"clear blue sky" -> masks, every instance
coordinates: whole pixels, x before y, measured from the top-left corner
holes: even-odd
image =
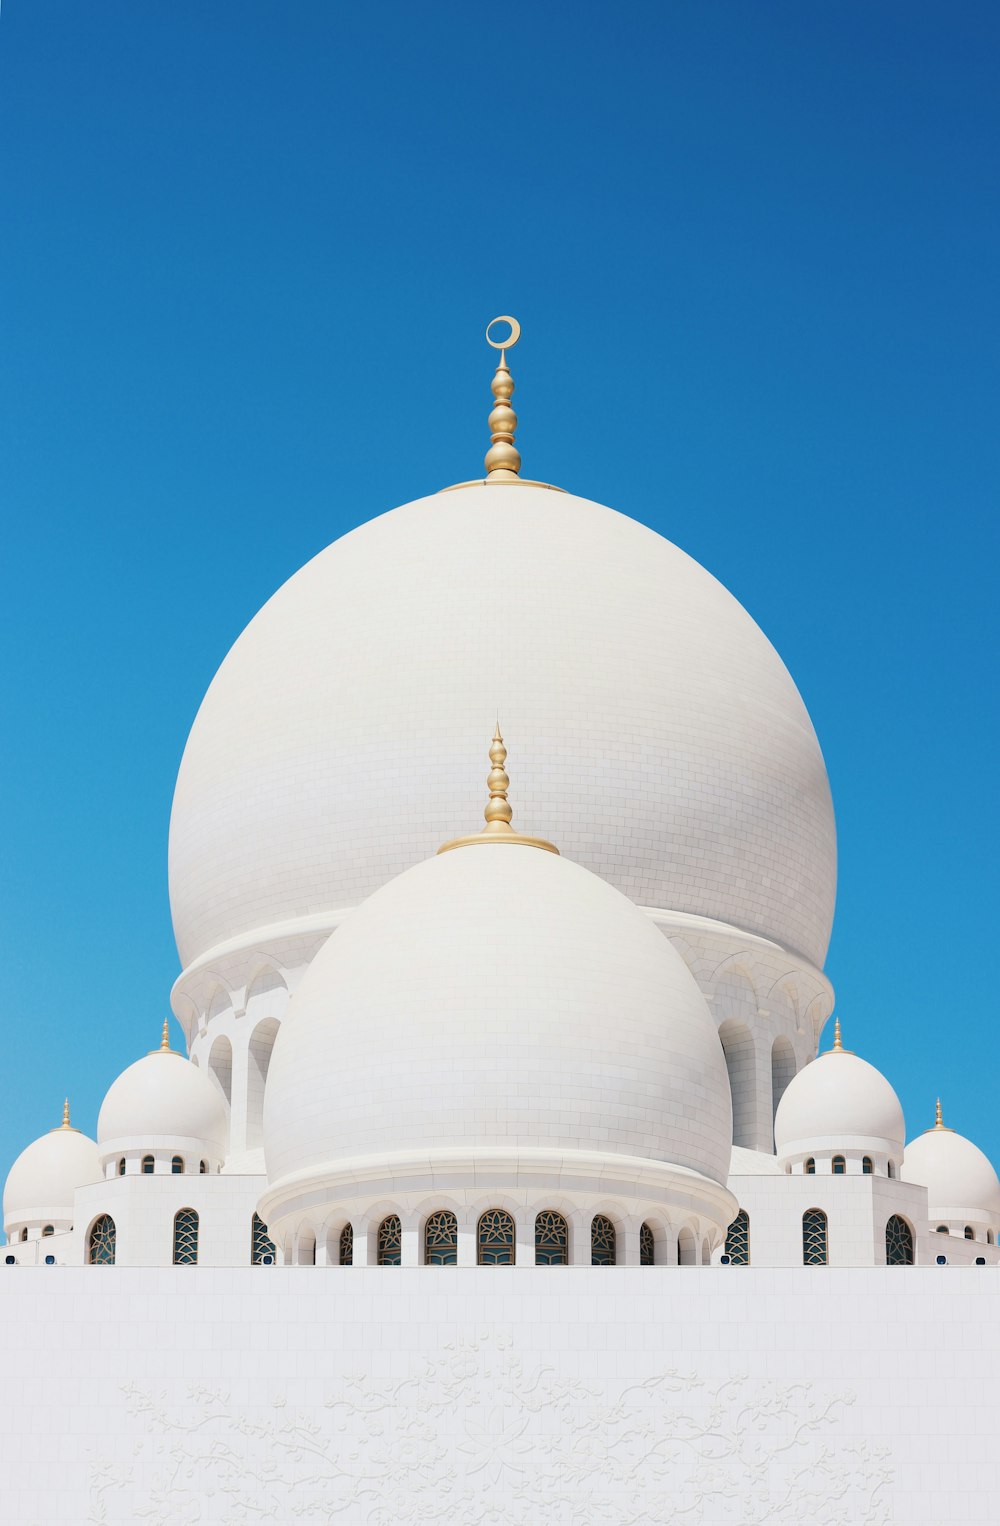
[[[997,548],[1000,327],[1000,9],[994,4],[727,2],[377,5],[5,0],[0,13],[0,482],[3,508],[2,752],[3,1163],[57,1118],[65,1091],[88,1131],[112,1077],[156,1041],[177,966],[166,894],[166,838],[175,770],[200,698],[228,647],[269,593],[322,546],[375,513],[481,470],[490,365],[481,330],[493,313],[514,312],[525,326],[516,368],[525,472],[621,508],[679,543],[731,587],[781,651],[812,713],[830,772],[840,831],[840,895],[830,960],[847,1042],[885,1070],[901,1094],[911,1135],[930,1122],[938,1090],[950,1120],[1000,1159],[997,1083]]]

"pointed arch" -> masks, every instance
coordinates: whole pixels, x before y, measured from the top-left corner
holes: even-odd
[[[774,1041],[771,1051],[771,1079],[772,1121],[785,1090],[796,1074],[796,1062],[794,1050],[790,1040],[780,1034]]]
[[[222,1095],[228,1112],[231,1108],[233,1059],[232,1045],[227,1035],[218,1035],[213,1042],[209,1053],[206,1073]]]
[[[199,1214],[192,1208],[186,1207],[177,1211],[174,1218],[173,1235],[173,1265],[196,1265],[198,1260]]]
[[[101,1214],[93,1223],[88,1235],[88,1262],[92,1265],[113,1265],[116,1261],[116,1224],[109,1214]]]
[[[253,1029],[249,1040],[247,1058],[247,1088],[246,1143],[248,1149],[258,1149],[263,1143],[263,1110],[266,1081],[274,1045],[279,1027],[278,1019],[272,1016],[260,1020]]]
[[[732,1096],[733,1116],[733,1144],[751,1149],[757,1149],[756,1055],[752,1033],[747,1023],[729,1017],[719,1028],[719,1037],[724,1051]]]

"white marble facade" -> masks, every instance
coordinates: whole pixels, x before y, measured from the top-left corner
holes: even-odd
[[[837,883],[833,814],[820,748],[792,679],[755,623],[716,581],[675,546],[611,509],[539,485],[476,483],[411,503],[343,537],[281,588],[234,645],[197,715],[180,770],[171,825],[169,889],[182,968],[171,997],[188,1054],[136,1032],[137,1061],[110,1085],[93,1142],[64,1121],[25,1148],[7,1178],[0,1292],[7,1346],[0,1410],[9,1445],[4,1517],[22,1523],[329,1521],[385,1526],[390,1522],[817,1523],[995,1521],[1000,1478],[986,1438],[995,1419],[1000,1182],[986,1157],[941,1119],[911,1140],[891,1084],[861,1058],[857,1032],[817,1055],[835,1000],[823,968]],[[498,701],[509,745],[514,830],[553,840],[561,856],[522,842],[477,841],[435,857],[442,841],[478,830],[491,711]],[[493,801],[507,800],[504,762],[491,752]]]

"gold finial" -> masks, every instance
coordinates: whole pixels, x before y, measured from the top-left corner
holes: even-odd
[[[841,1053],[845,1052],[842,1045],[841,1026],[839,1017],[835,1018],[834,1039],[832,1052],[837,1053]]]
[[[552,844],[542,839],[514,832],[511,826],[512,810],[507,797],[510,781],[504,767],[507,754],[498,719],[489,752],[491,767],[487,779],[489,799],[484,810],[486,825],[479,833],[448,841],[439,848],[439,854],[461,846],[486,843],[505,843],[537,847],[556,854],[560,851]]]
[[[487,325],[486,338],[491,347],[500,351],[500,361],[491,385],[495,403],[488,420],[491,433],[491,446],[485,457],[487,481],[506,482],[519,480],[521,457],[514,443],[518,417],[510,405],[514,384],[506,360],[506,349],[514,347],[520,336],[520,324],[513,317],[505,315],[494,319]],[[507,324],[510,329],[509,336],[501,342],[491,338],[490,331],[497,324]]]
[[[169,1032],[169,1018],[165,1018],[163,1023],[160,1043],[157,1049],[148,1053],[154,1054],[168,1054],[175,1055],[179,1052],[173,1050],[170,1043]]]
[[[70,1119],[70,1111],[68,1097],[64,1101],[61,1125],[53,1132],[80,1132],[72,1126]]]

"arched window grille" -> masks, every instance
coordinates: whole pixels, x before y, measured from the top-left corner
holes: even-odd
[[[655,1262],[655,1239],[653,1230],[649,1222],[644,1222],[640,1229],[640,1266],[653,1266]]]
[[[54,1225],[45,1225],[42,1230],[42,1237],[49,1237],[54,1235]]]
[[[126,1161],[124,1157],[119,1159],[117,1170],[119,1176],[124,1176],[126,1173]]]
[[[749,1219],[746,1210],[740,1210],[736,1218],[728,1228],[725,1245],[725,1254],[729,1256],[731,1265],[740,1266],[750,1266]]]
[[[353,1227],[351,1223],[346,1223],[341,1231],[339,1239],[339,1265],[344,1266],[349,1266],[353,1264]]]
[[[426,1265],[457,1265],[457,1244],[458,1232],[457,1219],[454,1213],[448,1210],[440,1210],[430,1215],[425,1224],[424,1239],[424,1257]]]
[[[142,1174],[154,1174],[154,1158],[151,1154],[142,1158],[141,1168]]]
[[[914,1244],[912,1231],[908,1223],[900,1215],[893,1215],[888,1220],[885,1233],[886,1241],[886,1265],[914,1265]]]
[[[398,1215],[390,1214],[379,1225],[377,1240],[377,1264],[381,1266],[401,1266],[401,1223]]]
[[[171,1164],[171,1170],[172,1174],[184,1174],[184,1162],[182,1157],[178,1156],[173,1156]]]
[[[479,1221],[477,1235],[477,1256],[479,1265],[513,1265],[515,1260],[515,1229],[513,1217],[506,1210],[497,1209],[484,1212]]]
[[[975,1236],[972,1226],[966,1225],[964,1231],[964,1238],[967,1240],[974,1240]]]
[[[205,1160],[201,1160],[199,1166],[199,1174],[208,1174],[208,1165]]]
[[[846,1173],[846,1159],[841,1155],[833,1156],[832,1167],[833,1174],[841,1175]]]
[[[873,1174],[874,1170],[873,1162],[871,1157],[865,1156],[862,1162],[862,1171],[864,1175],[869,1175]]]
[[[114,1265],[116,1255],[116,1228],[113,1219],[108,1215],[102,1215],[94,1223],[90,1231],[88,1246],[88,1260],[91,1265]]]
[[[199,1217],[196,1211],[190,1208],[183,1208],[175,1214],[174,1225],[173,1248],[173,1264],[178,1265],[193,1265],[197,1263],[198,1250]]]
[[[616,1233],[614,1225],[610,1219],[603,1215],[596,1215],[592,1222],[591,1238],[592,1254],[592,1265],[612,1266],[616,1264]]]
[[[809,1156],[804,1163],[804,1173],[811,1175],[815,1174],[815,1159]]]
[[[266,1225],[255,1211],[252,1217],[251,1265],[264,1265],[264,1257],[269,1255],[272,1259],[270,1264],[276,1264],[276,1251],[275,1246],[268,1234]]]
[[[937,1233],[942,1234],[949,1234],[948,1225],[938,1225],[936,1231]]]
[[[561,1213],[553,1210],[545,1210],[538,1213],[535,1220],[535,1265],[568,1265],[568,1229],[566,1220]]]
[[[826,1214],[817,1207],[805,1212],[803,1216],[803,1265],[828,1265],[828,1227]]]

